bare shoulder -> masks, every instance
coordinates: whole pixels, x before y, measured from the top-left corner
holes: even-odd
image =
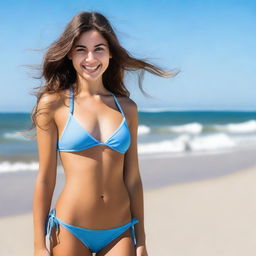
[[[66,92],[64,91],[60,91],[62,92],[46,92],[42,94],[38,102],[38,110],[43,110],[44,108],[47,112],[52,113],[62,104],[65,97]]]
[[[60,107],[63,101],[63,97],[62,92],[60,93],[55,92],[55,93],[46,92],[42,94],[38,101],[37,106],[37,110],[36,119],[39,124],[44,125],[49,122],[54,121],[55,114],[56,110]]]
[[[124,112],[127,120],[130,121],[137,118],[138,110],[138,108],[136,102],[131,99],[132,98],[126,97],[118,97],[118,100],[121,105]]]
[[[49,106],[49,107],[53,106],[56,101],[58,101],[61,97],[61,93],[53,92],[44,92],[41,96],[39,100],[38,105],[43,106],[41,107]]]

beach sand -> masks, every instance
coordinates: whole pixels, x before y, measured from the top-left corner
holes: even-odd
[[[256,254],[256,166],[243,168],[239,170],[227,171],[221,174],[218,167],[214,174],[214,169],[210,161],[208,169],[213,169],[214,175],[198,175],[197,179],[188,177],[195,177],[195,170],[191,171],[194,176],[185,172],[176,168],[177,173],[172,177],[180,180],[175,182],[171,182],[163,187],[160,186],[150,187],[144,174],[149,173],[149,168],[146,172],[145,167],[151,165],[150,161],[156,163],[161,161],[163,166],[175,166],[174,162],[178,159],[141,160],[142,175],[146,188],[144,192],[145,216],[145,226],[147,238],[147,244],[149,256],[220,256],[239,256],[243,255],[250,256]],[[0,217],[0,255],[24,256],[33,255],[33,236],[32,213],[29,213]],[[204,167],[202,157],[192,160]],[[216,167],[220,161],[214,162]],[[187,164],[191,161],[187,157]],[[242,158],[240,155],[240,163]]]
[[[147,192],[145,196],[145,209],[146,213],[145,218],[148,248],[151,256],[156,256],[160,255],[167,256],[207,256],[240,256],[244,255],[249,256],[256,255],[256,167],[254,167],[217,178],[177,185]]]

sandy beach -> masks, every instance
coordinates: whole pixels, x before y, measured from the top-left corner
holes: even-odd
[[[223,155],[198,157],[174,158],[160,157],[140,160],[140,166],[145,189],[144,193],[145,207],[145,224],[149,256],[206,256],[227,256],[256,255],[256,228],[256,185],[256,160],[253,166],[253,157],[256,153],[252,151],[251,155],[247,153],[239,153],[239,158],[235,157],[235,153]],[[33,255],[33,236],[32,213],[26,209],[25,213],[18,214],[2,213],[0,220],[0,255],[24,256]],[[25,182],[32,182],[36,174],[26,174],[33,178],[29,181],[25,174],[19,174],[19,178]],[[3,187],[7,188],[11,175],[7,174],[1,179]],[[56,194],[59,192],[64,180],[61,177]],[[30,189],[26,188],[23,194],[30,193],[33,188],[33,182]],[[8,205],[8,201],[7,195],[3,205]],[[157,171],[152,163],[159,167]],[[202,167],[196,171],[197,165]],[[185,163],[186,168],[181,167]],[[29,210],[30,201],[27,205]]]

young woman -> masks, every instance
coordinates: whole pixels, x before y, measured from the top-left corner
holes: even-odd
[[[36,180],[33,204],[34,238],[34,256],[86,256],[95,253],[99,256],[107,255],[130,256],[147,256],[143,206],[143,191],[138,162],[137,144],[138,112],[136,103],[129,98],[130,94],[123,82],[125,71],[145,70],[162,77],[171,77],[171,72],[165,72],[159,68],[147,62],[132,57],[120,44],[108,20],[101,14],[94,12],[80,12],[68,24],[63,33],[48,49],[44,57],[41,77],[46,81],[37,94],[37,103],[32,112],[33,127],[36,127],[39,159],[39,169]],[[66,182],[54,208],[50,208],[56,180],[57,151],[64,169]],[[46,235],[50,236],[50,252],[48,251],[46,243]],[[141,89],[141,78],[139,84]]]

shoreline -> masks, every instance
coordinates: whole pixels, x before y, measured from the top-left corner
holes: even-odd
[[[226,255],[239,256],[243,255],[250,256],[254,256],[256,249],[255,243],[256,231],[253,227],[256,225],[256,188],[255,184],[256,176],[256,166],[225,175],[207,179],[175,184],[151,190],[145,190],[144,194],[145,222],[146,237],[148,252],[150,256],[166,255],[185,256],[183,255],[196,256],[228,256]],[[32,255],[33,251],[33,233],[32,212],[15,216],[0,218],[0,225],[1,229],[0,236],[1,245],[0,252],[1,255],[23,256]],[[24,230],[26,230],[26,236],[24,236]],[[12,245],[15,240],[15,246]]]
[[[256,150],[250,150],[248,151],[228,152],[223,154],[203,155],[188,155],[184,157],[166,157],[164,154],[160,155],[155,155],[148,158],[139,157],[139,165],[144,191],[148,191],[175,185],[204,180],[213,179],[217,177],[221,177],[232,173],[239,172],[250,167],[256,166],[256,161],[255,156]],[[31,212],[35,180],[37,172],[32,171],[22,171],[24,172],[10,173],[4,173],[0,174],[0,186],[4,192],[0,194],[0,200],[5,207],[0,208],[0,217],[22,214]],[[64,173],[58,171],[57,176],[57,180],[53,196],[52,204],[53,206],[64,185],[65,180]]]

